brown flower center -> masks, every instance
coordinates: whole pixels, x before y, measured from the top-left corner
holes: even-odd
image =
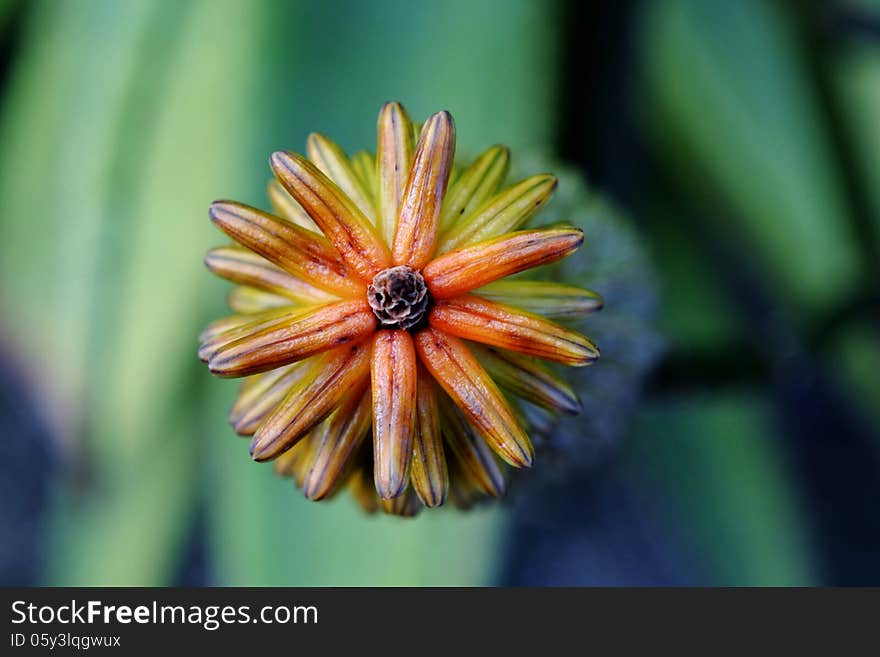
[[[420,273],[407,266],[397,266],[378,272],[368,288],[368,301],[374,313],[384,328],[410,329],[418,325],[424,318],[430,302],[430,298],[425,281]]]

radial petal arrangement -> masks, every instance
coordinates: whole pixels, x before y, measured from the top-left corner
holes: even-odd
[[[200,336],[199,356],[216,376],[244,378],[228,418],[236,434],[251,437],[250,454],[255,461],[274,461],[277,474],[291,477],[307,498],[323,501],[346,489],[364,509],[408,517],[450,501],[461,509],[504,494],[508,468],[529,468],[536,460],[530,432],[541,428],[530,419],[582,412],[583,403],[553,365],[584,366],[598,359],[599,349],[587,338],[562,323],[601,309],[603,301],[595,292],[553,282],[506,278],[571,255],[583,242],[583,232],[573,227],[522,229],[551,198],[558,181],[547,173],[506,184],[511,154],[504,146],[493,146],[469,162],[455,163],[455,126],[450,112],[433,113],[419,130],[400,103],[387,103],[378,114],[376,155],[362,151],[350,157],[330,138],[314,132],[307,140],[306,156],[277,150],[269,160],[275,177],[267,186],[272,213],[227,200],[211,204],[210,219],[237,244],[210,249],[204,261],[212,272],[234,284],[228,299],[234,314],[211,323]]]

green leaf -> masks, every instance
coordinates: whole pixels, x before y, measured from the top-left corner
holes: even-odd
[[[758,0],[731,2],[703,2],[699,0],[674,0],[647,4],[641,27],[647,88],[643,108],[650,111],[649,124],[666,159],[677,168],[684,190],[702,201],[711,230],[727,239],[747,263],[757,261],[777,299],[793,310],[808,314],[829,308],[853,286],[860,272],[851,226],[834,163],[798,43],[778,5]]]
[[[845,393],[850,404],[859,409],[865,419],[873,424],[873,433],[880,450],[880,379],[877,375],[880,370],[880,340],[875,327],[866,324],[850,323],[840,328],[828,345],[828,360],[834,367],[830,369],[837,382]]]
[[[8,320],[23,343],[40,347],[31,362],[47,382],[42,405],[53,411],[72,466],[58,492],[50,540],[48,583],[154,585],[171,583],[192,525],[200,482],[197,433],[202,369],[195,358],[196,336],[220,287],[203,269],[200,258],[215,236],[205,215],[209,199],[246,190],[241,154],[252,140],[249,130],[249,82],[260,38],[250,2],[154,3],[144,0],[126,3],[98,2],[45,3],[36,11],[3,120],[0,161],[4,162],[3,195],[14,214],[2,216],[2,267],[17,283],[9,291],[19,312]],[[244,92],[224,97],[221,111],[209,110],[211,100],[228,85]]]
[[[722,286],[723,275],[695,237],[688,233],[672,208],[650,208],[650,212],[656,221],[647,227],[646,243],[650,248],[657,267],[663,311],[660,315],[660,328],[669,341],[669,348],[675,352],[692,356],[719,351],[742,340],[749,329],[747,320],[727,296]]]
[[[769,408],[759,396],[744,391],[716,392],[710,395],[681,396],[649,405],[639,413],[634,438],[630,441],[628,459],[637,464],[638,476],[667,496],[672,515],[669,520],[693,557],[693,569],[707,581],[719,586],[791,586],[815,584],[818,576],[800,500],[793,494],[794,488]]]
[[[880,48],[876,43],[856,43],[845,46],[836,52],[832,66],[834,87],[844,118],[843,125],[855,158],[856,169],[867,198],[874,232],[874,244],[880,243],[880,120]],[[875,15],[880,19],[880,6],[876,6]]]

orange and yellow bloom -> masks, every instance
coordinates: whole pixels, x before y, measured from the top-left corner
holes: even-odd
[[[449,112],[434,113],[419,131],[400,104],[388,103],[380,110],[376,156],[363,151],[350,158],[328,138],[313,133],[307,141],[308,158],[280,150],[270,157],[275,178],[268,188],[275,214],[230,201],[216,201],[209,210],[212,222],[239,244],[212,249],[205,258],[209,270],[236,283],[229,300],[236,314],[212,323],[202,334],[199,355],[217,377],[247,377],[228,417],[236,433],[252,437],[250,452],[256,461],[275,460],[277,472],[292,476],[308,498],[319,500],[347,487],[364,507],[407,516],[450,499],[463,507],[484,496],[500,496],[505,486],[502,463],[519,468],[531,466],[535,455],[519,400],[556,412],[578,414],[582,405],[571,388],[540,360],[575,366],[590,365],[599,355],[591,340],[546,317],[569,319],[602,307],[597,294],[567,285],[505,277],[570,256],[583,242],[583,232],[570,226],[521,231],[523,224],[548,201],[557,183],[553,175],[537,175],[501,190],[510,161],[507,148],[492,147],[463,169],[454,166],[455,128]]]

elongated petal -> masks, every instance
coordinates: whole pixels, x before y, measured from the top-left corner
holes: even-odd
[[[307,153],[310,160],[352,200],[365,217],[372,219],[375,212],[367,190],[355,171],[352,163],[340,146],[325,136],[318,133],[312,133],[307,140]]]
[[[448,488],[448,472],[441,438],[439,413],[433,379],[424,369],[419,368],[416,408],[416,430],[413,435],[413,453],[411,469],[411,480],[414,490],[425,506],[434,507],[442,505],[446,499]]]
[[[302,313],[305,309],[289,307],[281,307],[247,315],[236,315],[214,322],[203,332],[198,354],[201,361],[208,362],[222,348],[242,338],[253,334],[270,327],[276,326],[280,322],[290,321]]]
[[[245,376],[276,368],[336,347],[361,340],[375,330],[376,320],[366,301],[351,300],[333,303],[308,309],[291,317],[286,317],[261,329],[222,346],[210,357],[209,368],[214,375],[226,377]]]
[[[230,411],[228,418],[235,432],[240,435],[249,436],[254,434],[262,422],[281,402],[291,392],[303,381],[309,371],[309,360],[294,364],[251,377],[246,381]]]
[[[521,402],[520,408],[525,424],[530,427],[530,434],[534,439],[541,440],[548,440],[552,435],[552,433],[558,423],[558,416],[554,416],[551,412],[546,409],[527,402]]]
[[[378,208],[378,188],[377,165],[375,156],[364,150],[356,152],[352,157],[352,165],[355,173],[368,194],[373,208]],[[375,216],[368,217],[376,223],[378,220],[378,209],[374,211]]]
[[[509,167],[509,150],[502,146],[493,146],[481,155],[453,181],[450,181],[449,188],[443,203],[440,225],[441,234],[448,230],[459,220],[467,217],[493,195],[505,178]]]
[[[230,308],[236,313],[251,314],[274,308],[295,307],[302,305],[286,297],[247,286],[236,286],[228,293],[227,302]]]
[[[298,452],[297,456],[292,465],[292,473],[296,487],[302,489],[308,472],[314,457],[317,438],[326,424],[330,420],[325,420],[324,422],[315,427],[306,434],[299,443],[292,448]]]
[[[423,330],[415,336],[415,346],[424,365],[462,412],[464,416],[479,432],[493,450],[507,462],[517,467],[527,467],[531,465],[534,453],[530,440],[520,426],[502,394],[489,376],[462,342],[456,338],[432,328]]]
[[[254,320],[252,315],[240,315],[240,314],[221,318],[212,322],[203,330],[199,336],[199,342],[201,346],[223,333],[242,326]],[[207,363],[207,358],[201,358],[201,354],[200,358]],[[200,355],[202,350],[200,346]]]
[[[444,111],[432,115],[427,121],[421,134],[399,208],[397,226],[395,231],[392,252],[394,265],[407,265],[415,269],[421,269],[433,256],[436,246],[441,208],[447,185],[454,154],[455,142],[454,124],[450,114]]]
[[[378,206],[379,210],[378,224],[384,240],[389,244],[393,242],[397,221],[398,211],[412,163],[415,143],[412,122],[403,106],[395,102],[390,102],[385,104],[380,112],[377,127]]]
[[[434,299],[446,299],[457,296],[502,278],[534,267],[556,261],[575,251],[583,243],[583,232],[575,228],[562,228],[514,232],[488,241],[454,250],[433,260],[424,268],[423,274]]]
[[[228,416],[230,423],[234,425],[236,421],[250,407],[262,397],[264,392],[293,368],[302,367],[306,361],[297,363],[261,374],[248,377],[244,379]]]
[[[507,398],[508,404],[520,424],[529,435],[535,447],[539,448],[541,444],[536,438],[531,424],[523,411],[523,399],[511,394]],[[500,387],[506,392],[510,391],[498,382]],[[480,358],[480,363],[485,363],[484,359]]]
[[[447,397],[439,397],[442,419],[441,430],[451,453],[451,460],[453,464],[453,475],[460,474],[453,488],[462,487],[466,490],[473,486],[483,493],[495,497],[501,496],[505,489],[504,477],[491,451],[484,440],[475,433],[474,429],[461,415]]]
[[[540,209],[551,196],[557,185],[557,180],[553,175],[541,174],[529,178],[509,188],[488,201],[470,215],[463,218],[441,237],[438,247],[438,253],[445,253],[456,248],[485,241],[514,230],[522,225]]]
[[[475,294],[496,302],[517,307],[529,312],[552,319],[575,319],[603,308],[603,301],[600,295],[592,291],[572,286],[552,282],[513,280],[506,280],[495,282],[475,290]]]
[[[290,195],[278,181],[274,177],[268,184],[267,189],[270,203],[275,214],[307,230],[315,232],[321,231],[305,210]]]
[[[381,500],[380,504],[383,510],[388,514],[406,518],[413,517],[420,511],[421,505],[418,499],[411,490],[407,490],[394,498]]]
[[[305,446],[305,441],[301,441],[297,445],[280,455],[273,463],[273,469],[277,475],[284,477],[293,477],[297,466],[297,463],[307,450],[301,448]]]
[[[373,477],[371,471],[364,467],[356,467],[352,472],[348,479],[348,489],[355,500],[366,513],[372,514],[379,510],[379,499],[376,493]]]
[[[429,323],[434,328],[462,338],[573,366],[582,366],[592,363],[599,355],[598,347],[584,336],[553,322],[510,306],[503,306],[470,294],[452,300],[436,302],[429,315]]]
[[[288,272],[322,289],[346,296],[360,295],[364,286],[351,276],[336,252],[324,238],[284,220],[239,203],[222,201],[211,204],[210,213],[212,221],[222,230],[236,241]]]
[[[347,392],[361,383],[369,375],[370,357],[370,345],[362,344],[344,347],[314,359],[300,387],[295,388],[266,419],[254,436],[251,446],[251,457],[257,461],[265,461],[276,457],[292,446],[333,411]]]
[[[372,415],[372,406],[369,392],[365,392],[365,385],[349,392],[333,415],[324,423],[316,434],[312,460],[303,484],[303,491],[306,497],[313,500],[324,499],[333,491],[350,460],[369,432]]]
[[[373,343],[371,373],[372,379],[374,467],[376,489],[382,500],[397,496],[406,486],[412,449],[411,444],[415,417],[417,366],[411,334],[403,330],[383,330],[376,333]]]
[[[287,297],[295,302],[304,303],[318,303],[333,300],[335,296],[281,269],[256,253],[246,248],[235,246],[225,246],[209,250],[204,260],[207,267],[215,274],[233,282]]]
[[[576,415],[582,411],[582,405],[573,389],[564,381],[547,368],[529,357],[488,347],[475,348],[475,354],[493,379],[502,388],[528,401],[553,411]]]
[[[271,165],[275,174],[284,187],[305,210],[334,246],[347,265],[365,281],[370,281],[377,272],[390,266],[390,253],[369,220],[346,194],[313,164],[299,154],[277,151],[271,155]]]
[[[449,495],[449,499],[452,503],[454,507],[462,511],[467,511],[473,508],[479,497],[484,495],[474,487],[470,486],[463,482],[464,477],[460,468],[454,465],[451,469],[455,483],[451,487]]]

